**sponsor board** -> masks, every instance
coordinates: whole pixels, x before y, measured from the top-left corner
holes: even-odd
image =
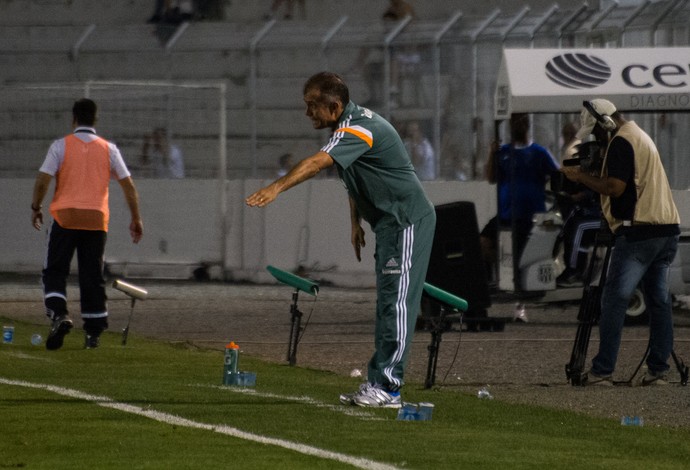
[[[497,119],[505,119],[513,112],[576,112],[581,109],[582,101],[598,97],[609,98],[621,111],[690,110],[690,48],[623,48],[619,49],[505,49],[496,87],[495,100],[495,114]]]

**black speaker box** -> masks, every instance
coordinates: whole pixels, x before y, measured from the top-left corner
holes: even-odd
[[[485,264],[482,258],[479,237],[479,231],[474,203],[463,201],[436,206],[437,223],[426,281],[468,301],[468,307],[467,317],[486,317],[486,309],[491,306],[491,300]]]

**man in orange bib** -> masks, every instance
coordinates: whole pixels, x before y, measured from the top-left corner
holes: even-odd
[[[73,108],[73,133],[52,143],[35,181],[31,206],[33,226],[39,231],[43,222],[42,202],[48,190],[52,178],[56,177],[55,192],[49,209],[54,221],[50,230],[48,250],[42,275],[46,313],[52,322],[45,348],[52,350],[62,348],[64,337],[74,327],[67,310],[66,283],[75,249],[77,253],[82,318],[85,334],[85,347],[89,349],[98,347],[100,334],[108,327],[108,319],[103,263],[109,218],[108,194],[110,178],[118,179],[131,213],[130,234],[134,243],[138,243],[143,233],[143,225],[139,210],[138,194],[130,173],[116,145],[96,135],[94,127],[98,109],[94,101],[83,98],[75,102]]]

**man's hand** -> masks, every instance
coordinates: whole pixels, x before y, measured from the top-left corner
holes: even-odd
[[[132,240],[133,243],[137,244],[141,239],[143,235],[143,223],[141,219],[132,220],[129,227]]]
[[[48,174],[39,171],[35,180],[31,205],[32,212],[31,221],[33,226],[36,230],[40,230],[43,223],[42,207],[41,204],[49,188],[51,182],[52,176]]]
[[[41,209],[35,210],[32,209],[32,219],[31,217],[33,227],[37,230],[40,230],[43,223],[43,217]]]
[[[322,151],[320,151],[315,154],[302,160],[289,170],[287,174],[279,178],[269,185],[257,191],[245,199],[247,205],[253,207],[263,207],[275,200],[280,193],[289,189],[317,175],[320,171],[333,165],[334,161],[330,155]]]
[[[276,199],[278,192],[272,188],[275,185],[270,185],[257,191],[245,199],[246,204],[251,207],[263,207],[267,205]]]
[[[365,238],[365,233],[360,224],[354,225],[354,223],[352,227],[351,242],[355,251],[356,256],[358,261],[361,262],[361,247],[364,247],[366,245]]]
[[[583,174],[578,166],[562,166],[560,170],[564,175],[568,179],[576,183],[580,182],[580,179]]]
[[[494,154],[498,152],[501,146],[500,142],[496,140],[493,140],[490,145],[490,149],[489,150],[491,154]]]
[[[614,177],[600,176],[595,176],[581,171],[579,167],[575,167],[563,166],[560,171],[569,179],[577,183],[582,183],[590,189],[601,195],[607,196],[615,198],[620,197],[624,192],[627,184],[623,181]]]

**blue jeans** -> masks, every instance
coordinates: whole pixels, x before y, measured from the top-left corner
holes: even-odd
[[[628,241],[624,235],[616,237],[605,285],[602,293],[601,312],[599,324],[600,342],[599,351],[592,361],[592,373],[603,376],[612,374],[615,368],[621,340],[627,306],[635,289],[641,280],[650,320],[649,354],[647,358],[647,365],[650,372],[656,374],[669,370],[668,360],[673,350],[673,329],[671,297],[669,291],[669,276],[670,266],[675,256],[679,237],[675,236],[654,238],[638,241]]]

